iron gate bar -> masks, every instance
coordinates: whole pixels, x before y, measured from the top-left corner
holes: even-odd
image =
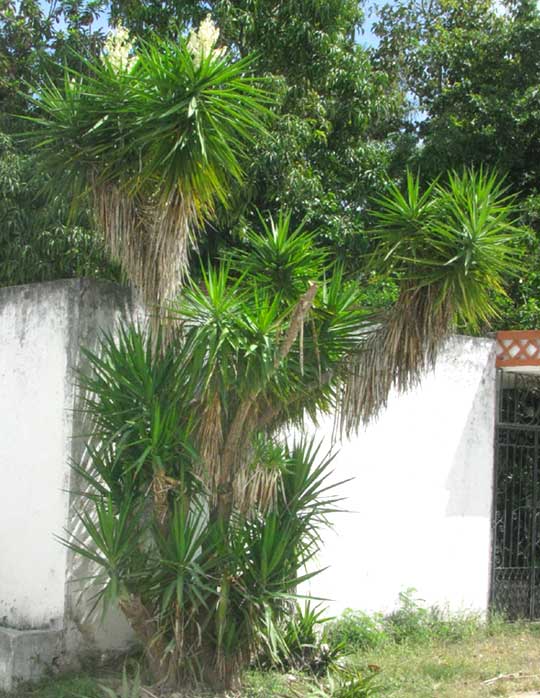
[[[497,426],[501,428],[511,429],[515,429],[517,431],[525,431],[523,432],[530,431],[536,434],[540,429],[540,425],[532,425],[520,424],[518,425],[510,423],[499,423]]]
[[[540,549],[538,538],[539,524],[540,426],[540,380],[529,375],[517,374],[504,374],[498,370],[497,388],[494,486],[492,580],[490,597],[492,607],[510,617],[538,618],[540,611],[540,585],[538,560]]]
[[[502,369],[496,367],[495,395],[495,429],[493,447],[493,461],[494,465],[492,479],[492,502],[491,525],[491,562],[490,577],[489,600],[489,608],[490,612],[496,610],[496,572],[497,566],[496,562],[497,550],[497,479],[498,447],[498,439],[497,432],[500,415],[500,406],[502,379]]]
[[[537,486],[536,488],[538,468],[537,464],[538,460],[538,432],[535,435],[535,454],[533,460],[533,477],[532,500],[532,513],[530,545],[531,546],[530,557],[532,566],[530,578],[530,618],[536,618],[535,600],[536,596],[535,590],[536,586],[536,562],[537,514]]]

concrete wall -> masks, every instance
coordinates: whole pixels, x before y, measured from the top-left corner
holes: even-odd
[[[83,626],[84,606],[75,603],[76,590],[68,581],[75,566],[71,554],[54,539],[73,524],[73,503],[68,492],[73,486],[69,464],[72,459],[80,460],[85,426],[78,410],[75,374],[81,363],[80,345],[95,346],[100,329],[111,329],[120,317],[130,316],[134,307],[130,293],[112,284],[85,280],[72,280],[0,289],[0,625],[11,629],[0,641],[0,647],[15,647],[20,654],[27,638],[32,648],[42,641],[43,662],[52,661],[51,653],[73,653],[83,645],[104,648],[126,645],[126,628],[113,623],[114,630],[96,635]],[[9,688],[23,665],[6,650],[0,652],[0,687]],[[62,631],[62,642],[59,646],[57,631]],[[25,635],[28,630],[44,632]]]
[[[494,423],[495,413],[495,367],[493,340],[456,337],[450,341],[440,356],[434,371],[425,376],[418,388],[404,395],[391,395],[387,408],[373,424],[342,444],[334,465],[338,479],[353,478],[342,490],[348,512],[334,516],[334,530],[326,533],[324,549],[319,557],[319,566],[328,568],[308,586],[314,595],[332,600],[331,609],[337,613],[348,607],[373,611],[389,610],[396,606],[399,592],[410,587],[417,588],[419,598],[454,609],[486,610],[488,601],[490,569]],[[331,446],[332,419],[326,418],[313,432]]]
[[[64,607],[66,550],[54,540],[54,534],[61,534],[67,523],[68,497],[63,491],[69,484],[66,456],[69,447],[71,416],[65,408],[73,405],[73,390],[67,378],[67,371],[73,307],[65,283],[3,289],[0,293],[0,408],[2,437],[0,441],[0,532],[0,618],[3,624],[16,628],[57,628],[62,622]]]

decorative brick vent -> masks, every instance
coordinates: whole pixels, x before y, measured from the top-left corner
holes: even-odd
[[[496,365],[500,368],[508,367],[531,366],[540,366],[540,330],[524,331],[519,331],[499,331],[496,336],[497,344],[497,354]]]

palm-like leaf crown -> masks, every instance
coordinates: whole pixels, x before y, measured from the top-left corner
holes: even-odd
[[[377,246],[372,265],[381,273],[394,274],[400,285],[400,295],[394,307],[374,319],[373,330],[363,353],[352,360],[350,378],[346,386],[342,406],[342,428],[349,432],[370,419],[384,406],[391,387],[406,390],[418,380],[423,370],[434,363],[438,350],[450,332],[458,326],[477,332],[497,314],[499,301],[504,293],[504,281],[517,272],[518,259],[516,243],[523,232],[516,224],[514,197],[507,195],[503,182],[494,172],[468,170],[461,173],[450,173],[446,182],[436,181],[421,191],[420,179],[408,171],[405,192],[391,183],[387,192],[374,202],[377,224],[374,233]]]
[[[435,181],[421,193],[419,179],[408,173],[406,195],[392,185],[387,195],[378,199],[379,208],[374,212],[378,222],[375,233],[378,244],[376,262],[379,270],[396,272],[415,287],[437,289],[436,305],[453,305],[457,323],[475,330],[484,325],[497,313],[497,303],[503,290],[503,279],[514,272],[517,259],[516,238],[521,232],[513,222],[515,214],[512,205],[515,197],[506,194],[503,182],[493,173],[471,170],[461,174],[450,172],[446,185]]]
[[[154,37],[120,60],[114,52],[95,60],[83,60],[84,72],[66,71],[63,85],[49,84],[41,88],[33,101],[36,109],[31,136],[42,152],[48,168],[57,174],[56,183],[76,196],[90,192],[98,222],[113,257],[120,261],[129,280],[141,289],[146,303],[160,305],[177,292],[185,272],[189,249],[194,243],[197,226],[212,215],[217,201],[227,206],[231,183],[242,178],[242,161],[247,146],[256,134],[263,130],[270,98],[249,74],[251,57],[234,62],[225,51],[213,49],[199,52],[183,39],[173,42]]]

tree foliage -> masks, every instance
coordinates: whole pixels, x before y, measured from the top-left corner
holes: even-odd
[[[104,40],[104,32],[97,21],[106,5],[106,0],[57,0],[53,2],[40,2],[36,0],[1,0],[0,5],[0,115],[3,119],[28,108],[24,97],[28,84],[36,85],[53,71],[61,75],[63,62],[72,63],[75,52],[94,55],[98,53]]]
[[[384,8],[378,31],[383,35],[379,53],[382,64],[391,69],[415,98],[422,115],[417,124],[419,136],[422,140],[419,161],[426,176],[434,176],[445,170],[457,167],[488,165],[507,173],[515,192],[536,192],[539,184],[538,130],[540,125],[537,120],[540,105],[537,86],[540,72],[540,15],[536,6],[526,0],[501,7],[488,0],[469,0],[465,3],[444,0],[428,4],[411,2]]]
[[[55,80],[62,76],[64,64],[80,65],[73,51],[96,56],[106,37],[97,20],[106,3],[99,0],[61,0],[45,3],[34,0],[1,0],[0,5],[0,216],[2,223],[0,234],[0,285],[12,285],[72,277],[85,276],[120,280],[119,270],[108,258],[96,236],[92,218],[88,210],[80,210],[77,216],[70,215],[71,203],[68,197],[60,193],[50,196],[47,186],[53,176],[20,140],[17,134],[22,130],[21,123],[16,117],[29,112],[28,88],[42,85],[48,75]]]
[[[122,277],[119,269],[110,260],[92,227],[92,218],[89,211],[81,210],[75,218],[69,214],[69,201],[63,196],[51,197],[44,186],[52,175],[34,157],[15,145],[11,137],[0,132],[0,243],[0,254],[1,284],[14,285],[68,278],[92,277],[120,281]]]

